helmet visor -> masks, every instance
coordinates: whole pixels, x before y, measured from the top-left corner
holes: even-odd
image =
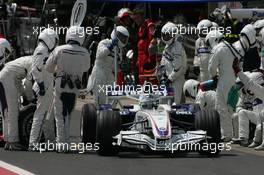
[[[199,30],[199,36],[203,38],[207,37],[206,36],[210,31],[210,29],[205,27],[203,27],[203,28]]]
[[[164,33],[161,33],[161,36],[164,41],[168,41],[172,39],[173,38],[171,34],[168,32]]]
[[[120,41],[121,42],[125,45],[129,42],[128,41],[129,37],[125,35],[120,32],[117,32],[117,37]]]

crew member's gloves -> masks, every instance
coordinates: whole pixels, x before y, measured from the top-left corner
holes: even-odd
[[[113,39],[112,40],[112,41],[110,45],[106,47],[111,51],[112,49],[113,51],[114,45],[115,47],[118,43],[118,39],[116,38],[115,38]]]
[[[165,86],[168,87],[169,87],[172,82],[170,79],[167,79],[165,82]]]
[[[45,94],[45,89],[44,82],[40,82],[42,83],[38,83],[39,89],[39,94],[40,96],[44,96]]]
[[[199,76],[200,72],[200,67],[198,66],[193,66],[193,73],[197,76]]]
[[[215,85],[217,86],[218,80],[218,78],[219,80],[218,75],[217,75],[212,78]]]
[[[235,58],[233,62],[233,69],[236,76],[237,76],[237,75],[241,70],[238,58]]]

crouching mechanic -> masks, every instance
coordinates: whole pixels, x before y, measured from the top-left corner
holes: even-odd
[[[70,117],[74,108],[77,96],[81,87],[82,76],[84,72],[88,71],[90,64],[90,56],[88,52],[82,45],[84,41],[85,37],[85,32],[83,27],[72,26],[68,30],[66,34],[66,44],[55,48],[53,52],[50,55],[46,63],[45,67],[48,72],[56,74],[54,92],[54,105],[56,125],[56,130],[57,136],[56,140],[59,146],[57,152],[63,152],[68,150],[64,147],[64,143],[69,143],[69,131]]]
[[[235,84],[236,80],[236,75],[232,67],[233,62],[236,58],[241,59],[245,54],[247,50],[255,45],[256,41],[256,31],[252,25],[246,25],[241,31],[241,35],[239,40],[232,45],[225,41],[221,42],[213,48],[212,55],[209,62],[209,71],[212,77],[216,77],[219,71],[219,77],[217,85],[216,94],[216,109],[220,115],[220,121],[222,133],[222,139],[225,141],[230,141],[233,135],[232,119],[231,117],[233,112],[229,109],[228,102],[228,96],[232,88]]]
[[[195,101],[195,103],[200,104],[198,105],[202,108],[200,109],[215,109],[215,104],[216,92],[212,90],[207,91],[203,91],[201,85],[199,81],[191,79],[190,79],[185,82],[183,87],[183,91],[186,97],[188,97]]]
[[[11,52],[11,46],[9,42],[5,39],[4,38],[0,38],[0,71],[2,70],[4,66],[6,61],[8,58],[8,56]]]
[[[264,107],[263,103],[264,99],[264,76],[262,73],[256,72],[252,77],[251,79],[249,75],[248,77],[244,72],[242,72],[239,64],[238,61],[234,62],[233,66],[234,70],[237,74],[247,90],[247,91],[251,91],[251,94],[253,94],[255,98],[254,97],[253,106],[253,111],[247,110],[240,110],[238,114],[239,118],[239,139],[241,140],[241,144],[242,146],[246,146],[248,145],[249,125],[249,121],[253,122],[256,126],[255,136],[253,142],[250,146],[251,147],[255,147],[255,150],[264,150],[264,134],[262,130],[261,132],[261,128],[263,128],[264,114]],[[262,137],[261,135],[262,132]],[[261,142],[262,139],[262,144]]]
[[[24,56],[26,57],[21,57],[13,61],[6,63],[4,67],[0,73],[0,92],[1,110],[3,115],[4,133],[4,139],[6,143],[5,146],[5,150],[22,150],[27,149],[19,143],[19,131],[18,127],[19,107],[19,100],[20,96],[28,97],[28,101],[32,100],[33,96],[32,85],[32,78],[30,74],[32,63],[32,56]],[[25,89],[22,85],[22,80],[25,79],[24,83]]]
[[[234,114],[233,115],[233,120],[234,134],[233,143],[238,143],[242,145],[242,146],[246,146],[249,144],[247,143],[244,145],[239,138],[239,117],[238,115],[241,110],[247,110],[252,111],[253,109],[253,103],[255,98],[253,93],[249,90],[246,89],[243,84],[239,78],[237,78],[236,83],[237,84],[241,87],[239,91],[239,97],[238,101],[236,105],[236,110]],[[255,77],[257,74],[258,76],[260,72],[245,72],[246,75],[251,79]],[[249,147],[251,147],[250,145]]]
[[[121,58],[121,49],[127,45],[129,37],[129,33],[127,29],[125,27],[121,26],[117,26],[115,31],[115,29],[114,29],[111,34],[111,39],[105,39],[101,41],[98,45],[96,56],[95,64],[93,68],[91,76],[90,75],[87,87],[87,90],[93,92],[93,96],[95,101],[98,105],[106,103],[106,93],[105,89],[102,90],[101,88],[105,88],[105,86],[109,85],[113,86],[114,81],[115,83],[115,77],[114,75],[115,71],[114,58],[115,56],[114,49],[116,46],[117,54],[117,59]]]
[[[179,35],[175,32],[177,32],[177,29],[175,24],[171,22],[167,22],[162,28],[161,33],[161,38],[162,40],[166,45],[162,55],[161,65],[164,65],[166,70],[166,75],[167,79],[165,83],[166,87],[171,86],[174,90],[174,101],[177,105],[181,102],[182,92],[183,85],[185,81],[185,76],[187,65],[187,61],[186,54],[181,42],[179,40],[178,42]]]
[[[38,97],[37,102],[37,106],[36,110],[34,114],[32,126],[30,136],[29,146],[29,150],[32,150],[39,141],[40,137],[41,130],[43,125],[45,115],[47,114],[49,108],[52,103],[53,81],[53,74],[47,72],[44,68],[45,65],[50,53],[56,46],[58,42],[58,36],[54,30],[50,29],[44,29],[40,34],[38,38],[38,45],[34,52],[33,57],[32,75],[35,83],[33,88]],[[46,138],[48,139],[48,135],[44,132]]]

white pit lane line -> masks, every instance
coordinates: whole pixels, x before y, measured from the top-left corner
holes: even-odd
[[[5,172],[4,174],[0,174],[3,175],[11,175],[15,174],[20,175],[35,175],[35,174],[25,170],[18,167],[5,162],[0,160],[0,173],[2,168]]]

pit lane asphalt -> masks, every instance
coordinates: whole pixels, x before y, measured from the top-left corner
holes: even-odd
[[[223,151],[218,158],[211,158],[203,157],[195,153],[189,153],[188,156],[180,154],[174,157],[166,157],[158,155],[144,155],[137,153],[123,153],[116,157],[100,157],[94,152],[88,152],[84,154],[60,154],[53,152],[46,152],[41,154],[37,152],[13,152],[5,151],[0,147],[0,160],[39,175],[83,175],[91,174],[100,175],[117,175],[121,174],[130,175],[148,174],[159,175],[165,174],[168,175],[172,174],[215,175],[223,175],[230,174],[234,175],[251,174],[256,174],[264,169],[263,165],[264,159],[264,153],[254,151],[251,149],[243,149],[238,146],[232,146],[231,151]],[[71,123],[71,139],[79,142],[80,108],[83,104],[79,102],[73,116]]]

